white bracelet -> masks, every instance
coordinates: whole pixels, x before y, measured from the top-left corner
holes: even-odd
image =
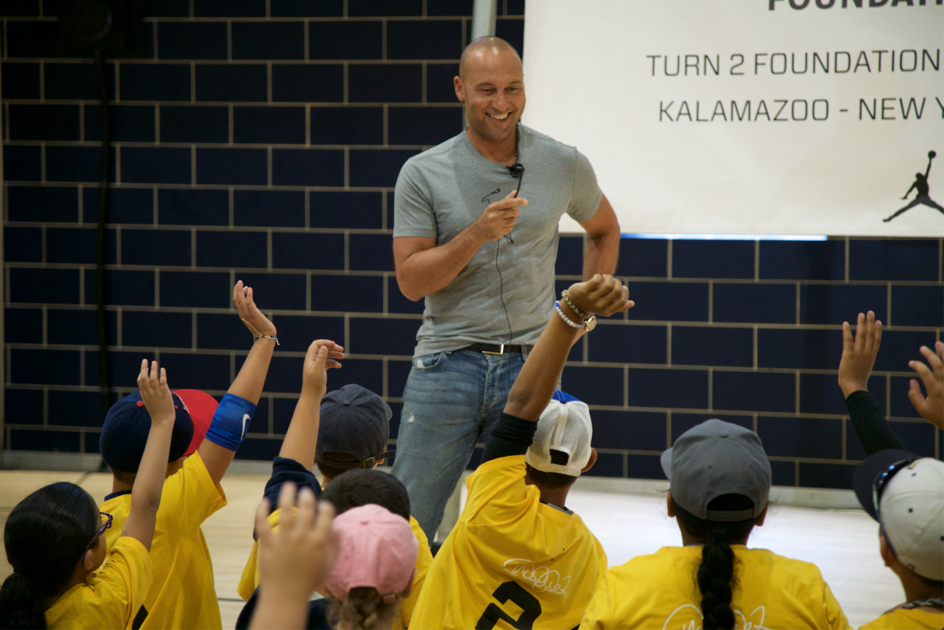
[[[564,322],[568,325],[576,329],[584,328],[584,323],[576,323],[572,321],[564,314],[559,305],[559,302],[555,302],[555,309],[557,313]]]

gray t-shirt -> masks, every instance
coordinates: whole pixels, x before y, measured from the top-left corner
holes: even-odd
[[[594,217],[603,197],[590,162],[577,150],[520,125],[519,161],[526,168],[518,195],[527,199],[512,233],[513,243],[504,238],[484,244],[458,276],[446,287],[425,297],[424,319],[418,333],[414,357],[463,347],[475,343],[535,344],[553,311],[555,263],[558,245],[558,222],[565,212],[580,223]],[[464,131],[457,136],[408,160],[400,171],[395,194],[394,237],[436,237],[438,246],[448,242],[478,219],[488,205],[505,197],[518,183],[505,166],[490,161],[477,152]]]

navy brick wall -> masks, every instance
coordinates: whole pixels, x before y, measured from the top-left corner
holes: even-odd
[[[304,351],[314,337],[334,338],[349,348],[344,370],[332,373],[332,387],[355,381],[384,395],[398,413],[422,307],[399,294],[392,263],[393,188],[402,161],[458,132],[462,117],[451,83],[471,25],[472,0],[242,0],[146,0],[147,59],[117,61],[106,68],[115,169],[109,198],[107,295],[112,377],[120,395],[132,390],[139,358],[157,355],[168,367],[175,387],[200,387],[221,396],[247,353],[250,337],[229,305],[233,282],[240,278],[254,287],[259,304],[274,318],[283,341],[272,364],[265,395],[239,458],[266,459],[275,455],[293,409]],[[639,305],[627,315],[607,320],[572,351],[562,384],[592,405],[601,457],[594,475],[662,478],[657,456],[684,430],[713,415],[753,428],[765,439],[778,485],[848,487],[853,463],[863,458],[834,381],[841,348],[841,322],[873,308],[888,327],[871,387],[910,448],[940,456],[941,433],[916,420],[906,397],[910,360],[944,333],[941,239],[833,239],[823,242],[622,240],[619,270]],[[96,452],[98,438],[95,249],[100,116],[94,68],[89,61],[47,58],[55,38],[55,19],[38,14],[49,2],[17,2],[1,8],[3,117],[6,364],[4,448]],[[565,235],[559,248],[558,286],[564,288],[580,276],[584,238]],[[523,37],[523,0],[500,1],[497,33],[520,47]]]

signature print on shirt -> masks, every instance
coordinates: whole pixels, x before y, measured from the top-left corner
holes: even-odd
[[[506,572],[515,577],[519,577],[531,583],[532,589],[538,592],[545,592],[560,595],[567,597],[567,589],[571,581],[571,576],[561,577],[559,572],[546,566],[536,566],[530,561],[526,559],[515,558],[506,560],[503,567]]]
[[[704,618],[700,608],[690,604],[684,604],[671,613],[663,625],[663,630],[703,630],[702,622]],[[758,606],[751,614],[749,619],[737,608],[731,607],[735,615],[735,630],[772,630],[764,626],[765,610],[764,606]],[[685,609],[692,609],[695,613],[681,613]],[[692,619],[697,614],[698,620]],[[757,617],[758,611],[760,614],[759,621]]]

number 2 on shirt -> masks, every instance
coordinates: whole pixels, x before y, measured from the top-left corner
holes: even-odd
[[[523,610],[518,619],[514,619],[493,603],[488,606],[475,626],[476,630],[492,630],[500,619],[505,621],[514,628],[521,630],[531,630],[536,619],[542,612],[540,601],[513,580],[502,584],[494,591],[493,596],[501,603],[505,603],[510,600]]]

